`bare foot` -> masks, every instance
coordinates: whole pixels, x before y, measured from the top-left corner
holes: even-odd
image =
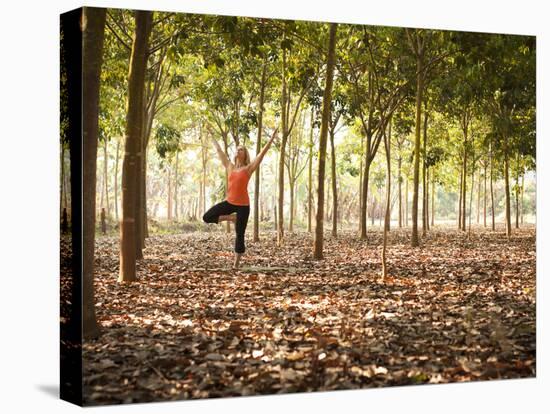
[[[218,224],[219,223],[223,221],[227,221],[235,223],[236,221],[236,214],[232,214],[230,215],[223,215],[219,216],[218,220]]]
[[[240,266],[240,259],[242,255],[241,253],[235,253],[235,260],[233,265],[233,269],[238,269]]]

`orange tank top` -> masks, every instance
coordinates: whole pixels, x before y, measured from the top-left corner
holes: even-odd
[[[250,177],[247,172],[246,168],[237,171],[233,170],[229,176],[228,181],[228,189],[227,196],[226,200],[230,203],[234,205],[247,206],[250,204],[249,199],[247,188]]]

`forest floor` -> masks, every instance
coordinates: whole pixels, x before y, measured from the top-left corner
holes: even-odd
[[[536,365],[536,241],[534,225],[516,230],[509,242],[501,230],[495,233],[477,226],[469,238],[452,227],[431,229],[419,248],[410,248],[410,232],[391,229],[388,251],[389,279],[381,281],[381,231],[371,231],[367,241],[360,241],[355,233],[347,232],[325,240],[325,260],[312,259],[312,236],[305,232],[286,234],[284,246],[277,248],[275,232],[262,232],[260,243],[252,243],[249,229],[242,270],[231,270],[233,235],[220,232],[151,236],[138,267],[138,283],[118,284],[118,238],[97,237],[95,288],[97,316],[103,336],[83,345],[84,404],[91,405],[378,387],[417,384],[534,377]]]

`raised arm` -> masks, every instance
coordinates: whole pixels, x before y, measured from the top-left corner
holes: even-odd
[[[260,152],[256,157],[248,166],[248,172],[251,176],[258,167],[262,161],[264,157],[277,135],[278,128],[276,128],[271,137],[268,143],[264,146]]]
[[[219,144],[214,137],[214,136],[211,130],[210,131],[210,137],[215,146],[216,150],[221,161],[225,168],[228,168],[231,164],[231,163],[227,156],[220,146]]]

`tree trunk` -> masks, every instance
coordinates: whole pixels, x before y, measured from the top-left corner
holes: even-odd
[[[168,191],[167,194],[168,198],[167,203],[167,219],[168,221],[172,220],[172,211],[173,207],[172,196],[172,186],[171,173],[171,169],[168,165],[167,168],[167,176],[168,182],[167,187]]]
[[[486,178],[487,172],[487,163],[485,159],[484,166],[484,171],[483,176],[484,180],[483,189],[484,187],[483,194],[483,221],[484,229],[487,225],[486,221],[487,205],[487,182]]]
[[[311,233],[312,229],[312,186],[313,182],[312,178],[312,174],[313,142],[314,117],[314,107],[311,108],[310,127],[309,154],[308,167],[308,232]]]
[[[389,232],[390,230],[391,224],[390,226],[391,218],[391,208],[392,210],[391,203],[386,208],[390,211],[386,213],[389,215],[389,216],[387,220],[385,219],[384,227],[385,231]],[[389,143],[391,143],[391,118],[390,118],[388,126],[387,138]],[[388,186],[387,185],[386,190],[389,194],[388,196],[391,202],[391,176],[390,178],[390,182]],[[390,153],[389,157],[391,154],[391,147],[388,147],[386,151]],[[384,134],[384,141],[386,138],[386,134]],[[387,162],[391,163],[391,159]],[[391,172],[391,167],[390,170]]]
[[[519,153],[516,157],[517,161],[516,181],[515,188],[515,228],[519,228],[519,188],[520,190],[519,183]]]
[[[287,101],[286,65],[286,49],[283,47],[282,66],[282,94],[281,105],[282,109],[281,113],[282,127],[282,136],[279,160],[279,166],[278,197],[278,207],[277,212],[278,216],[277,225],[278,230],[277,233],[277,245],[282,246],[284,235],[284,220],[283,216],[284,204],[284,186],[285,150],[288,137]]]
[[[141,119],[142,127],[140,134],[136,158],[135,185],[135,234],[135,246],[136,252],[135,256],[137,261],[143,259],[144,234],[143,233],[143,213],[142,209],[143,205],[143,194],[144,184],[142,179],[143,161],[144,161],[143,152],[145,147],[144,136],[146,111],[145,110],[145,94],[142,101],[142,108]]]
[[[421,106],[423,98],[424,79],[423,78],[423,61],[420,55],[417,58],[417,78],[416,101],[415,141],[414,160],[413,191],[412,220],[412,229],[411,246],[416,248],[419,244],[418,227],[418,209],[419,187],[419,173],[420,149],[421,127]]]
[[[391,181],[391,164],[390,151],[391,137],[390,133],[384,133],[384,141],[386,153],[387,176],[386,179],[386,201],[384,223],[383,241],[382,258],[382,280],[385,281],[387,277],[387,265],[386,261],[387,239],[387,235],[389,230],[390,212]],[[391,122],[390,124],[390,132],[391,130]]]
[[[294,218],[294,206],[295,200],[294,202],[295,188],[295,180],[292,178],[289,179],[290,193],[290,209],[289,232],[291,233],[293,232]]]
[[[477,221],[476,219],[477,224],[480,224],[480,210],[481,190],[481,171],[479,171],[478,174],[478,182],[477,201]]]
[[[141,172],[141,192],[142,196],[141,209],[142,240],[142,246],[146,245],[145,244],[145,238],[149,237],[148,226],[147,203],[147,199],[146,195],[147,189],[147,152],[148,150],[146,145],[143,151],[143,158]]]
[[[95,312],[94,284],[95,217],[97,152],[99,125],[98,126],[100,78],[103,60],[102,56],[104,40],[104,30],[106,18],[106,9],[84,7],[81,26],[82,36],[82,131],[83,138],[82,155],[82,177],[71,175],[74,180],[82,178],[82,220],[83,226],[81,234],[77,233],[73,226],[73,236],[82,238],[82,334],[85,339],[96,338],[100,333]]]
[[[360,234],[361,232],[362,221],[361,219],[363,211],[362,212],[363,201],[362,203],[363,198],[362,194],[363,188],[363,156],[360,156],[360,166],[359,170],[360,174],[359,179],[359,192],[358,215],[358,229]],[[361,138],[361,149],[360,154],[363,154],[363,146],[364,136],[362,133]]]
[[[473,194],[474,190],[475,168],[475,154],[473,150],[472,155],[472,168],[471,177],[472,175],[471,183],[471,187],[469,204],[468,219],[469,222],[468,227],[468,238],[470,238],[471,232],[472,210]],[[476,148],[473,146],[472,144],[472,148]]]
[[[204,142],[201,149],[202,151],[202,187],[201,208],[200,215],[203,216],[206,211],[206,169],[208,157],[207,148]],[[202,130],[201,128],[201,142],[203,141]]]
[[[408,177],[406,177],[405,186],[405,212],[404,210],[405,218],[405,226],[408,227],[408,216],[409,206],[408,187],[408,181],[409,183]]]
[[[335,51],[337,24],[331,22],[330,29],[326,75],[326,81],[323,99],[323,106],[322,119],[319,144],[319,158],[318,181],[318,193],[315,236],[314,239],[314,250],[313,255],[315,259],[323,259],[323,242],[324,238],[323,229],[324,188],[325,172],[325,164],[327,140],[329,119],[331,115],[330,109],[333,81],[333,77],[335,62]]]
[[[106,218],[110,217],[109,195],[108,186],[108,173],[107,175],[108,169],[108,153],[107,149],[108,143],[107,139],[105,139],[104,152],[104,176],[105,198],[106,204],[105,202],[106,212]]]
[[[117,224],[119,220],[118,205],[118,172],[119,158],[120,144],[120,140],[117,139],[116,155],[115,162],[114,184],[114,203],[115,217]]]
[[[432,172],[432,181],[431,200],[431,225],[433,229],[435,222],[435,172],[436,171]]]
[[[104,236],[106,233],[106,217],[105,208],[101,208],[100,218],[101,222],[101,231]]]
[[[509,159],[507,141],[506,137],[504,137],[504,168],[505,190],[505,201],[506,209],[505,213],[506,227],[506,234],[508,239],[510,239],[512,233],[511,218],[511,204],[510,195],[509,172]]]
[[[128,110],[126,119],[125,144],[125,154],[123,164],[122,189],[122,198],[123,218],[121,228],[121,241],[119,282],[130,282],[136,280],[136,214],[136,177],[139,173],[138,152],[140,148],[140,141],[143,136],[143,107],[145,72],[147,61],[148,40],[152,24],[152,13],[148,11],[135,11],[136,28],[132,48],[128,85]]]
[[[422,193],[423,197],[422,226],[422,235],[425,236],[426,234],[428,223],[427,207],[428,203],[427,178],[427,133],[428,119],[427,106],[427,102],[425,99],[424,104],[424,117],[423,140],[423,161],[422,166],[423,178]]]
[[[361,213],[360,222],[361,220],[361,230],[360,239],[364,240],[367,239],[367,221],[368,199],[368,194],[369,176],[371,161],[369,158],[370,148],[369,144],[371,141],[370,137],[367,136],[367,138],[364,163],[365,162],[364,170],[362,180],[363,180],[362,184]]]
[[[492,143],[490,143],[490,186],[491,204],[492,226],[492,231],[495,231],[495,218],[494,201],[493,180],[493,156]]]
[[[464,130],[464,147],[463,170],[463,174],[462,198],[462,203],[461,210],[462,208],[461,217],[462,218],[461,229],[462,231],[466,231],[466,201],[467,179],[467,130]]]
[[[332,199],[333,203],[332,212],[332,235],[335,239],[337,236],[337,232],[338,210],[338,202],[336,168],[335,152],[334,135],[334,128],[331,128],[329,135],[330,135],[331,151],[331,162],[332,184],[332,192],[333,196]]]
[[[267,70],[267,59],[264,58],[262,70],[262,74],[260,86],[259,108],[258,113],[258,128],[256,146],[256,157],[260,154],[262,146],[261,138],[263,123],[263,117],[265,93]],[[260,190],[260,165],[258,165],[256,172],[254,187],[254,207],[253,239],[254,243],[259,241],[259,212]]]
[[[63,211],[63,209],[67,207],[66,191],[65,186],[65,148],[63,143],[62,142],[61,148],[61,152],[60,165],[61,169],[60,192],[60,210]]]
[[[458,224],[458,229],[461,230],[462,226],[462,200],[463,196],[464,176],[464,165],[461,165],[460,170],[460,181],[459,192],[458,213],[458,219],[457,226]]]
[[[401,166],[402,160],[401,156],[399,156],[398,161],[398,208],[399,212],[398,215],[398,224],[399,228],[402,228],[403,224],[402,215],[403,214],[402,209],[402,183]]]
[[[95,192],[99,195],[100,199],[99,207],[98,211],[100,212],[103,207],[104,209],[104,197],[105,193],[104,188],[104,178],[102,174],[97,175],[99,174],[96,173],[96,178],[99,182],[99,184],[100,190]]]
[[[524,223],[524,175],[525,177],[524,171],[522,171],[521,188],[520,208],[520,215],[521,213],[520,222],[522,226]]]
[[[175,171],[174,176],[175,174],[174,181],[174,214],[175,220],[178,220],[178,167],[179,155],[179,151],[176,151],[175,167]]]
[[[426,226],[426,231],[430,231],[429,216],[429,197],[430,193],[429,189],[430,181],[430,170],[427,166],[425,169],[426,170],[425,175],[425,183],[426,181],[424,200],[425,198],[425,212],[423,213],[424,219],[426,223],[425,228]]]

